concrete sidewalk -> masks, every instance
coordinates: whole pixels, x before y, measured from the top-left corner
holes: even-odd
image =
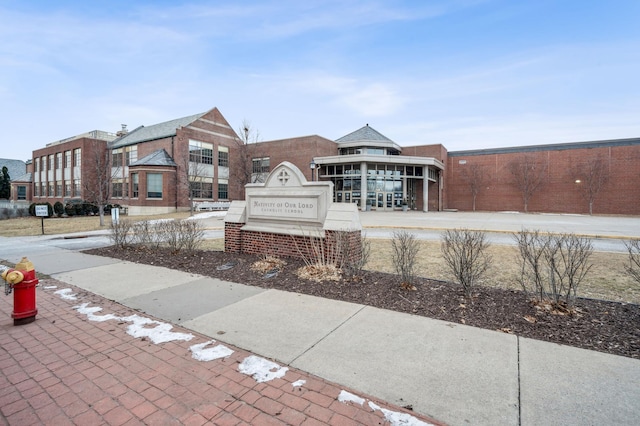
[[[299,370],[282,366],[238,348],[221,343],[182,327],[177,327],[75,287],[56,287],[58,280],[46,279],[38,290],[38,317],[36,321],[22,326],[13,326],[9,316],[12,307],[9,297],[0,299],[0,348],[0,425],[133,425],[137,424],[160,425],[319,425],[323,424],[365,426],[405,420],[411,425],[440,424],[433,420]]]
[[[348,303],[274,290],[266,290],[152,266],[129,263],[58,249],[54,253],[36,249],[28,255],[40,272],[152,316],[333,382],[398,406],[411,405],[417,414],[425,415],[452,425],[475,424],[480,425],[599,424],[636,425],[640,419],[640,360],[632,359],[521,338],[511,335]]]

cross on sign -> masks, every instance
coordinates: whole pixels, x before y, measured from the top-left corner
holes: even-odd
[[[281,182],[282,186],[285,186],[290,177],[286,170],[281,170],[281,171],[278,175],[278,179]]]

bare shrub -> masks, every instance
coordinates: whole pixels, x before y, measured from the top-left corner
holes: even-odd
[[[180,227],[177,221],[172,220],[170,221],[164,221],[158,222],[155,226],[157,233],[161,239],[163,244],[169,248],[172,252],[177,252],[181,249],[180,232]]]
[[[523,230],[515,236],[521,257],[521,275],[519,280],[525,291],[531,291],[531,282],[538,302],[550,301],[554,309],[562,311],[572,306],[577,294],[577,289],[588,273],[593,265],[589,263],[589,259],[593,253],[593,246],[589,238],[576,236],[575,234],[552,234],[544,236],[537,231],[529,232]]]
[[[458,282],[462,285],[464,292],[467,297],[471,297],[472,289],[485,273],[491,264],[492,260],[487,251],[489,245],[486,239],[486,233],[478,231],[473,231],[466,229],[454,229],[445,231],[442,235],[441,248],[441,252],[446,264]]]
[[[625,271],[636,283],[640,284],[640,239],[632,239],[632,240],[624,242],[628,252],[628,265],[625,265]]]
[[[547,235],[542,235],[538,230],[532,231],[523,230],[513,235],[516,242],[520,255],[519,260],[520,274],[518,277],[518,281],[525,293],[533,293],[538,301],[544,300],[547,296],[545,290],[545,284],[548,280],[548,268],[545,268],[544,255],[549,243],[549,239]]]
[[[124,248],[132,244],[133,238],[132,231],[132,223],[128,220],[122,220],[116,223],[114,222],[111,223],[109,237],[114,246],[121,248]]]
[[[175,222],[175,228],[177,235],[177,243],[176,251],[185,250],[190,252],[196,250],[201,244],[204,238],[204,232],[200,223],[195,220],[183,220]]]
[[[329,244],[327,244],[324,237],[319,234],[314,236],[310,233],[305,236],[303,231],[302,246],[301,248],[296,237],[292,236],[296,250],[306,265],[297,271],[297,275],[302,278],[318,281],[324,281],[328,280],[337,281],[341,279],[341,269],[344,258],[343,253],[348,245],[347,240],[342,233],[332,233],[330,237],[334,240]]]
[[[355,245],[351,244],[351,231],[347,230],[330,233],[329,240],[330,249],[324,251],[329,257],[322,263],[335,266],[335,268],[339,269],[344,276],[350,279],[357,279],[362,276],[362,270],[369,260],[371,247],[370,243],[365,236],[361,235],[359,244]],[[313,250],[317,253],[320,250]]]
[[[554,255],[547,260],[552,272],[552,296],[555,303],[559,304],[563,301],[567,306],[571,306],[575,300],[577,289],[593,265],[589,263],[589,259],[593,253],[593,246],[590,238],[580,237],[574,234],[562,234],[553,236],[552,243],[549,248]]]
[[[306,265],[317,265],[336,264],[339,260],[337,245],[342,243],[342,240],[338,238],[335,244],[325,244],[325,237],[318,232],[314,236],[310,231],[308,234],[303,231],[302,242],[300,245],[296,236],[292,236],[296,250]]]
[[[391,244],[393,252],[392,261],[396,272],[401,278],[401,286],[404,288],[414,290],[416,289],[414,285],[417,273],[416,262],[419,249],[419,244],[414,235],[405,230],[399,230],[393,232]]]
[[[140,221],[132,225],[132,235],[133,233],[132,243],[136,245],[141,245],[153,249],[158,248],[163,243],[164,239],[162,233],[158,232],[158,223],[163,223],[161,222]]]

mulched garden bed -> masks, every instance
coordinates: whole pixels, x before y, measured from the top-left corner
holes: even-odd
[[[332,299],[345,301],[508,333],[524,337],[546,341],[633,358],[640,359],[640,305],[579,298],[575,301],[575,313],[561,315],[536,306],[523,292],[483,287],[475,288],[471,300],[465,298],[461,286],[451,283],[420,278],[415,283],[416,291],[402,289],[399,277],[393,274],[365,270],[361,279],[319,282],[299,278],[295,272],[305,264],[301,260],[286,259],[287,265],[272,278],[265,278],[263,273],[252,270],[251,266],[261,257],[213,251],[202,251],[173,253],[165,249],[130,248],[125,250],[113,247],[86,250],[86,253],[115,258],[137,263],[156,265],[242,284],[294,292]],[[230,269],[218,271],[218,267],[230,262],[236,264]]]

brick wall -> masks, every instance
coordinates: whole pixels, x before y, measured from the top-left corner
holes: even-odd
[[[585,193],[585,172],[588,168],[588,163],[597,158],[601,159],[605,166],[606,182],[594,197],[593,214],[611,214],[640,215],[640,144],[619,145],[605,144],[583,147],[577,145],[568,148],[551,146],[527,152],[525,146],[518,152],[479,153],[466,155],[451,152],[447,161],[445,186],[447,207],[468,211],[472,210],[472,199],[470,187],[464,175],[463,169],[475,164],[481,167],[484,174],[483,183],[477,195],[476,210],[485,211],[524,211],[524,203],[522,194],[513,183],[514,178],[510,170],[510,164],[521,160],[524,154],[531,157],[537,164],[545,170],[544,183],[530,198],[528,204],[528,212],[543,212],[589,214],[589,203]]]
[[[245,223],[227,223],[225,225],[225,252],[264,255],[272,255],[278,257],[284,257],[313,259],[317,257],[317,252],[334,255],[339,258],[348,257],[344,260],[351,262],[357,261],[361,256],[362,252],[361,231],[325,231],[325,236],[320,243],[313,241],[307,236],[277,234],[264,232],[246,231],[241,230]],[[339,255],[337,251],[342,251],[343,255]]]

